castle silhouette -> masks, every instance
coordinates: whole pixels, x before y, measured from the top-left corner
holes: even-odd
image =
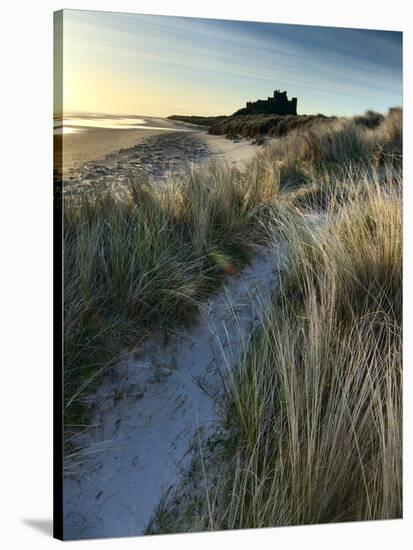
[[[270,97],[266,100],[259,100],[252,102],[250,101],[246,103],[246,107],[238,110],[233,115],[259,114],[267,114],[290,115],[297,115],[297,98],[287,99],[287,91],[280,92],[280,90],[275,90],[273,97]]]

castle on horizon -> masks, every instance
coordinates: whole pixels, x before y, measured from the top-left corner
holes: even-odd
[[[275,90],[273,96],[274,97],[268,97],[267,101],[259,99],[253,102],[250,101],[246,103],[246,107],[241,109],[234,113],[234,115],[259,114],[295,115],[297,115],[297,98],[288,99],[286,91]]]

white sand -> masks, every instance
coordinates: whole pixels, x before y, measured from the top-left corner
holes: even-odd
[[[207,430],[216,423],[218,410],[214,398],[221,396],[223,389],[222,376],[238,362],[243,344],[249,339],[258,316],[268,302],[268,293],[277,286],[280,255],[273,249],[259,248],[251,263],[239,273],[228,278],[223,289],[208,300],[192,327],[172,336],[167,344],[158,336],[153,337],[123,363],[118,379],[104,384],[98,392],[100,414],[96,421],[97,426],[94,432],[82,436],[82,444],[87,446],[84,454],[90,453],[82,467],[81,473],[65,480],[64,495],[64,534],[67,539],[122,536],[143,534],[164,492],[180,481],[180,471],[186,467],[197,448],[197,429]]]
[[[241,169],[255,156],[260,149],[259,146],[251,144],[250,140],[236,140],[234,141],[227,139],[223,136],[219,136],[211,135],[205,132],[199,132],[192,135],[207,145],[210,151],[210,159],[236,166]]]

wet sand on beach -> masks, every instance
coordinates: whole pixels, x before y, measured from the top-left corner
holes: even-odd
[[[133,130],[129,129],[125,130],[111,129],[90,129],[77,133],[63,135],[54,135],[55,156],[59,158],[63,146],[63,160],[62,167],[64,173],[80,167],[88,162],[101,160],[106,156],[122,149],[131,147],[150,137],[162,134],[164,130]]]
[[[63,135],[55,134],[55,169],[61,164],[63,173],[57,169],[55,175],[63,180],[64,190],[72,192],[74,189],[81,190],[85,185],[89,187],[119,187],[132,177],[142,176],[156,182],[164,181],[171,174],[183,172],[192,164],[203,164],[214,161],[242,169],[257,152],[258,147],[247,140],[229,140],[222,136],[209,135],[205,129],[155,118],[145,129],[129,129],[85,128]]]

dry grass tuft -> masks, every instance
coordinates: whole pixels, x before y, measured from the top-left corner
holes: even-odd
[[[257,178],[242,179],[237,171],[210,165],[208,169],[193,170],[185,176],[160,187],[134,181],[126,195],[117,197],[109,193],[90,193],[87,189],[71,203],[69,198],[66,202],[64,218],[65,290],[65,397],[66,425],[83,423],[89,414],[88,395],[100,374],[123,347],[138,342],[151,331],[166,328],[172,323],[185,322],[197,306],[218,284],[224,273],[235,271],[247,260],[250,243],[262,239],[262,230],[257,219],[258,207],[271,193],[265,180]]]
[[[243,173],[218,166],[205,167],[160,187],[136,182],[124,197],[85,194],[65,207],[65,399],[67,425],[84,421],[86,395],[120,347],[143,339],[148,332],[185,320],[225,274],[232,274],[246,261],[251,243],[270,238],[283,244],[288,257],[279,287],[263,315],[238,367],[227,374],[225,435],[215,450],[208,453],[195,490],[187,492],[185,505],[169,502],[152,530],[168,532],[255,527],[373,519],[398,518],[402,513],[401,371],[402,289],[402,212],[401,208],[402,110],[393,108],[384,119],[367,112],[363,120],[329,120],[292,132],[265,148]]]
[[[206,495],[189,489],[184,495],[185,506],[171,499],[162,518],[156,525],[155,531],[211,530],[396,518],[402,516],[402,450],[401,435],[402,345],[401,332],[402,256],[402,229],[400,187],[376,183],[352,185],[360,190],[343,204],[335,205],[335,193],[330,196],[331,209],[318,223],[289,205],[279,207],[268,230],[288,243],[289,256],[280,287],[260,321],[260,327],[253,336],[237,369],[228,373],[228,388],[231,398],[227,404],[226,441],[204,459],[205,471],[198,477]]]

